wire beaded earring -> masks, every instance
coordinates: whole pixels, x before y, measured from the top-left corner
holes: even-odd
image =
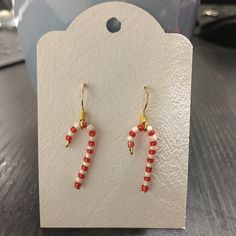
[[[71,145],[73,138],[74,134],[77,133],[78,129],[87,129],[89,134],[89,137],[88,144],[85,157],[83,159],[83,164],[82,162],[81,168],[75,181],[74,186],[76,189],[80,189],[82,185],[82,183],[85,177],[85,173],[86,173],[91,162],[91,157],[94,153],[95,141],[96,131],[92,125],[87,123],[85,119],[86,117],[86,113],[84,107],[84,93],[85,85],[87,84],[82,84],[81,100],[81,104],[80,121],[75,123],[71,128],[65,138],[66,142],[65,143],[65,147],[67,148]]]
[[[131,155],[133,155],[134,151],[134,145],[135,147],[134,138],[135,138],[138,131],[142,132],[144,131],[148,134],[149,140],[149,149],[147,155],[147,164],[146,162],[144,181],[142,185],[141,186],[141,191],[146,192],[149,190],[149,184],[151,180],[152,167],[153,161],[154,163],[154,158],[157,152],[157,138],[155,130],[150,126],[148,124],[146,116],[146,110],[148,105],[149,99],[149,91],[147,87],[145,85],[144,89],[145,93],[145,103],[142,114],[140,116],[141,124],[132,128],[127,138],[128,140],[128,146],[130,154]]]

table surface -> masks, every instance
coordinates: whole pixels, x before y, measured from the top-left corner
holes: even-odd
[[[189,235],[194,236],[198,235],[205,236],[236,236],[236,119],[236,50],[225,48],[194,38],[193,42],[194,48],[192,94],[190,143],[188,192],[186,230],[129,229],[40,229],[39,224],[38,178],[37,155],[37,116],[36,95],[27,74],[25,64],[17,65],[0,70],[0,182],[0,236],[21,235],[91,235],[95,234],[104,235],[147,235],[180,236]]]

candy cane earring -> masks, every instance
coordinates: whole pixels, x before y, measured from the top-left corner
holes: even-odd
[[[137,126],[133,127],[129,134],[127,138],[128,140],[128,146],[130,154],[133,155],[134,151],[134,145],[135,147],[134,139],[138,131],[147,133],[149,140],[149,147],[147,155],[147,161],[145,169],[145,174],[143,183],[141,186],[141,191],[146,192],[149,190],[149,184],[151,180],[152,167],[153,161],[154,163],[154,158],[157,152],[157,137],[155,133],[155,131],[152,127],[148,125],[146,115],[146,109],[148,105],[149,99],[149,91],[147,87],[144,87],[145,95],[145,104],[143,110],[143,111],[140,117],[141,122],[142,123]]]
[[[66,139],[65,146],[67,148],[71,145],[73,138],[74,134],[78,131],[79,127],[81,129],[86,129],[88,130],[89,138],[85,156],[83,159],[83,164],[82,162],[81,168],[75,181],[74,186],[76,189],[80,189],[82,185],[82,183],[85,177],[85,174],[87,171],[91,161],[91,157],[94,153],[96,131],[92,125],[90,124],[88,125],[85,119],[86,117],[86,113],[84,107],[84,94],[85,84],[82,84],[81,100],[81,104],[80,121],[75,123],[71,128],[65,138]]]

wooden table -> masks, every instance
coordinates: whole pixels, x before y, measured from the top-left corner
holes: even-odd
[[[18,65],[0,70],[0,195],[0,236],[20,235],[24,236],[43,235],[92,235],[96,234],[103,235],[147,235],[180,236],[185,235],[198,236],[236,236],[236,230],[236,107],[236,50],[224,48],[193,38],[194,50],[191,125],[189,175],[186,230],[107,229],[40,229],[39,224],[37,150],[37,119],[36,96],[27,74],[25,64]]]

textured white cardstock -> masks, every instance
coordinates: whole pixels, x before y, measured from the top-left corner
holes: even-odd
[[[112,227],[149,228],[184,228],[185,224],[188,161],[192,55],[192,45],[183,35],[165,33],[156,20],[144,10],[134,5],[118,2],[110,2],[97,5],[85,11],[74,20],[66,31],[60,32],[49,32],[41,38],[38,44],[38,117],[39,171],[40,215],[41,227]],[[135,153],[131,158],[127,146],[127,136],[130,129],[139,123],[139,115],[142,110],[144,99],[143,85],[148,86],[150,91],[150,99],[147,111],[148,123],[157,130],[159,148],[155,163],[150,191],[146,193],[140,192],[140,186],[143,180],[148,144],[145,136],[139,135],[136,139]],[[74,181],[79,170],[86,149],[87,139],[87,131],[79,131],[70,148],[66,149],[64,145],[64,138],[70,128],[79,118],[81,81],[88,84],[85,93],[85,104],[88,122],[93,124],[97,131],[97,139],[96,152],[94,156],[82,189],[77,191],[74,187]],[[109,32],[106,27],[107,20],[115,16],[121,23],[121,31],[114,33]]]

